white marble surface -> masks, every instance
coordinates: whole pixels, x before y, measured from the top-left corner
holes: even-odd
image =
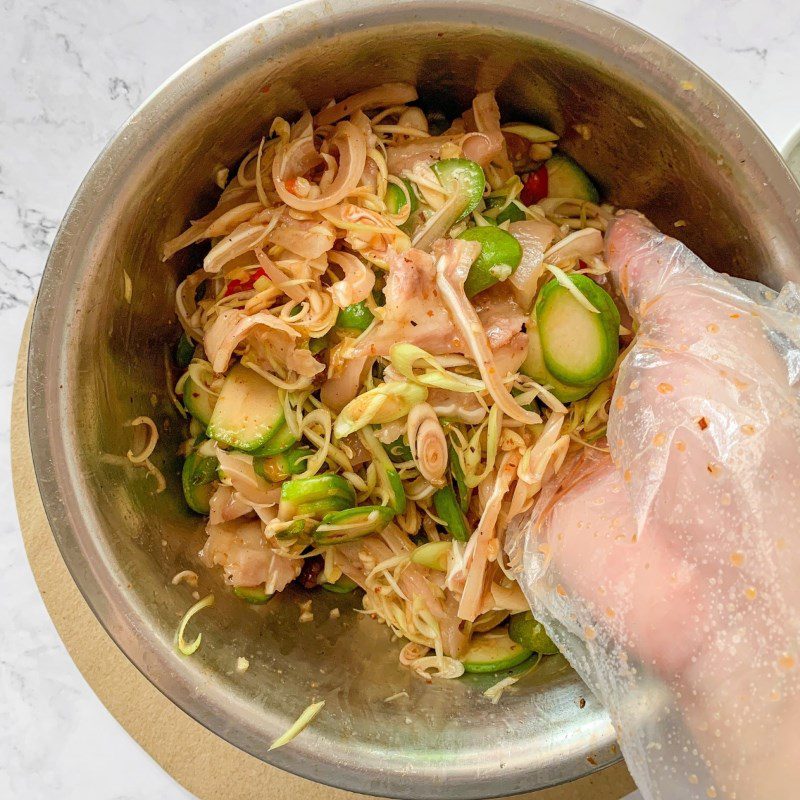
[[[283,4],[279,0],[0,0],[0,387],[0,507],[10,509],[0,520],[0,565],[3,577],[0,593],[0,798],[57,796],[62,800],[138,800],[187,798],[188,794],[163,772],[114,721],[77,672],[47,616],[27,564],[13,507],[8,448],[12,381],[19,337],[59,221],[86,170],[119,124],[161,82],[190,57],[236,27]],[[795,0],[601,0],[595,4],[620,15],[659,36],[704,68],[739,100],[779,146],[800,123],[800,7]]]

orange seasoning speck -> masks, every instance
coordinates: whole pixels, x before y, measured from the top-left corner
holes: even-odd
[[[556,591],[558,595],[563,597],[567,597],[567,593],[563,586],[559,583],[556,587]]]
[[[665,394],[672,392],[674,388],[670,383],[666,382],[662,382],[658,384],[657,388],[660,393]]]
[[[589,641],[596,639],[597,634],[595,629],[591,626],[587,626],[584,630],[585,638]]]
[[[716,798],[717,796],[717,792],[714,786],[710,786],[707,790],[706,793],[709,798]]]
[[[745,597],[751,601],[755,599],[757,595],[757,591],[755,587],[750,586],[745,589]]]
[[[742,566],[744,562],[745,558],[744,554],[740,551],[735,551],[730,554],[730,561],[733,566],[738,568]]]
[[[749,436],[755,434],[755,429],[753,425],[749,424],[743,424],[740,429],[742,433]]]
[[[618,410],[622,410],[624,408],[625,404],[625,397],[623,396],[618,396],[615,402],[615,405]]]
[[[785,671],[789,671],[795,668],[796,664],[795,658],[787,653],[783,653],[778,660],[778,664],[779,668]]]
[[[741,315],[737,313],[733,313],[729,315],[731,319],[739,319]]]
[[[653,439],[653,445],[657,447],[663,446],[666,440],[666,435],[662,432],[655,435]]]
[[[680,452],[685,452],[686,450],[686,444],[682,441],[677,441],[676,444],[676,449]]]
[[[606,616],[610,618],[615,618],[616,617],[616,613],[613,608],[609,607],[608,606],[605,610],[605,612]]]
[[[707,326],[707,331],[710,333],[714,334],[719,332],[719,327],[716,323],[712,323]]]
[[[630,469],[626,469],[624,473],[623,477],[626,482],[630,482],[632,478],[632,475]]]

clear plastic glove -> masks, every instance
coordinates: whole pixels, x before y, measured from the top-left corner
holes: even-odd
[[[619,372],[608,425],[610,455],[590,450],[538,500],[532,515],[509,538],[512,562],[521,565],[520,581],[538,619],[611,714],[627,764],[646,799],[790,800],[800,797],[800,363],[800,291],[791,283],[778,295],[757,284],[730,279],[713,272],[682,244],[661,234],[640,216],[628,211],[615,220],[606,238],[606,260],[638,326],[636,339]]]

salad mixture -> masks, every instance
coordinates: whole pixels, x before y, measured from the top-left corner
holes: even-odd
[[[532,123],[502,123],[493,93],[481,93],[457,120],[419,108],[415,87],[399,83],[376,86],[289,122],[276,117],[267,134],[234,170],[216,175],[222,190],[216,207],[164,246],[164,259],[197,242],[209,244],[201,265],[177,287],[176,308],[184,332],[178,344],[176,400],[189,421],[182,480],[186,503],[208,521],[201,559],[209,568],[220,567],[234,593],[248,603],[264,603],[292,582],[337,593],[361,592],[364,610],[407,641],[399,660],[426,675],[457,677],[464,672],[495,672],[556,649],[532,614],[508,564],[503,545],[508,521],[531,507],[544,484],[583,448],[603,448],[609,402],[624,330],[616,303],[604,287],[603,233],[612,212],[579,164],[556,150],[558,135]]]

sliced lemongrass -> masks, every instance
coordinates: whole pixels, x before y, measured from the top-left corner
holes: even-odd
[[[275,740],[272,743],[268,749],[271,751],[287,744],[299,735],[313,720],[325,705],[325,700],[309,705],[287,731]]]
[[[188,623],[191,618],[200,611],[213,605],[215,599],[213,594],[210,594],[193,605],[186,613],[182,619],[176,632],[174,639],[174,645],[181,654],[188,656],[193,654],[199,648],[202,641],[202,633],[199,633],[192,643],[187,643],[184,637],[185,630]]]

